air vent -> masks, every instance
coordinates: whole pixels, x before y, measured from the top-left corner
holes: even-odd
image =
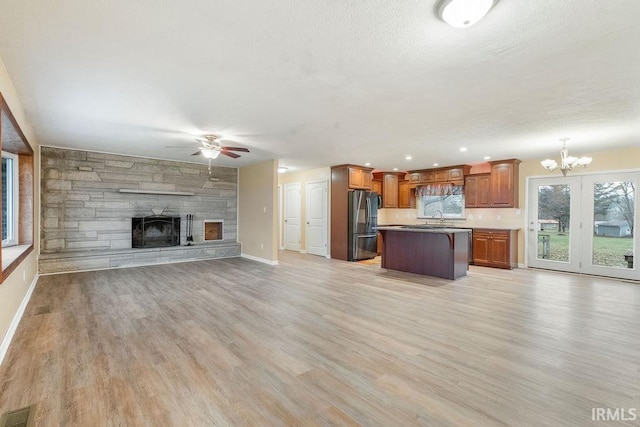
[[[36,406],[33,405],[3,414],[0,420],[0,427],[28,427],[32,426],[33,422],[33,416],[35,407]]]

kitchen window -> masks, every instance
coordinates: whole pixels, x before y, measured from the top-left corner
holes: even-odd
[[[434,219],[440,219],[444,218],[455,219],[460,219],[464,218],[464,197],[463,186],[447,184],[436,184],[417,187],[416,192],[419,218]]]
[[[18,179],[18,156],[12,153],[2,151],[2,160],[1,169],[2,175],[1,179],[2,187],[2,245],[4,247],[17,245],[18,225],[18,208],[19,204]]]

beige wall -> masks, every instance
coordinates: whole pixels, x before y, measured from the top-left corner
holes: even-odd
[[[278,248],[277,229],[277,161],[269,160],[261,163],[239,168],[238,207],[238,240],[242,245],[242,253],[251,257],[255,257],[268,262],[277,263]]]
[[[39,237],[40,229],[39,184],[40,180],[39,165],[39,152],[38,145],[31,128],[27,122],[22,106],[4,64],[0,57],[0,91],[14,116],[35,152],[34,161],[35,176],[34,225],[35,223],[34,238],[35,250],[24,260],[0,286],[0,342],[3,342],[13,319],[19,307],[25,296],[30,285],[37,273],[37,254],[39,250]]]
[[[278,184],[284,196],[284,184],[300,183],[301,192],[301,217],[303,221],[301,228],[301,250],[306,251],[306,228],[304,225],[304,220],[306,217],[306,182],[326,181],[328,190],[327,199],[328,207],[327,216],[328,220],[327,225],[327,232],[329,232],[331,225],[329,211],[330,213],[331,187],[331,169],[327,167],[295,172],[288,172],[283,174],[279,174],[278,179]],[[283,218],[279,218],[280,225],[279,230],[279,241],[283,245],[283,239],[282,230],[284,229]],[[280,200],[281,206],[280,205],[281,212],[284,212],[283,207],[284,200]],[[330,245],[330,239],[327,235],[327,245]],[[330,246],[327,252],[330,253]]]

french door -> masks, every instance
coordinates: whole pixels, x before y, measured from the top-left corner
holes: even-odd
[[[533,178],[529,180],[528,245],[528,265],[534,267],[628,279],[640,280],[640,270],[637,259],[640,249],[640,241],[637,237],[638,203],[637,191],[640,183],[640,172],[627,172],[563,177]]]

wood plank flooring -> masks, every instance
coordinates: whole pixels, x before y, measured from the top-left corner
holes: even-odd
[[[35,403],[37,425],[149,425],[228,425],[499,426],[568,426],[605,425],[592,419],[592,408],[635,408],[640,414],[640,285],[613,280],[524,269],[509,271],[472,266],[468,276],[454,282],[383,270],[379,266],[344,262],[287,252],[281,254],[281,265],[273,267],[238,258],[41,277],[0,372],[0,413]],[[639,425],[636,420],[606,425]]]

